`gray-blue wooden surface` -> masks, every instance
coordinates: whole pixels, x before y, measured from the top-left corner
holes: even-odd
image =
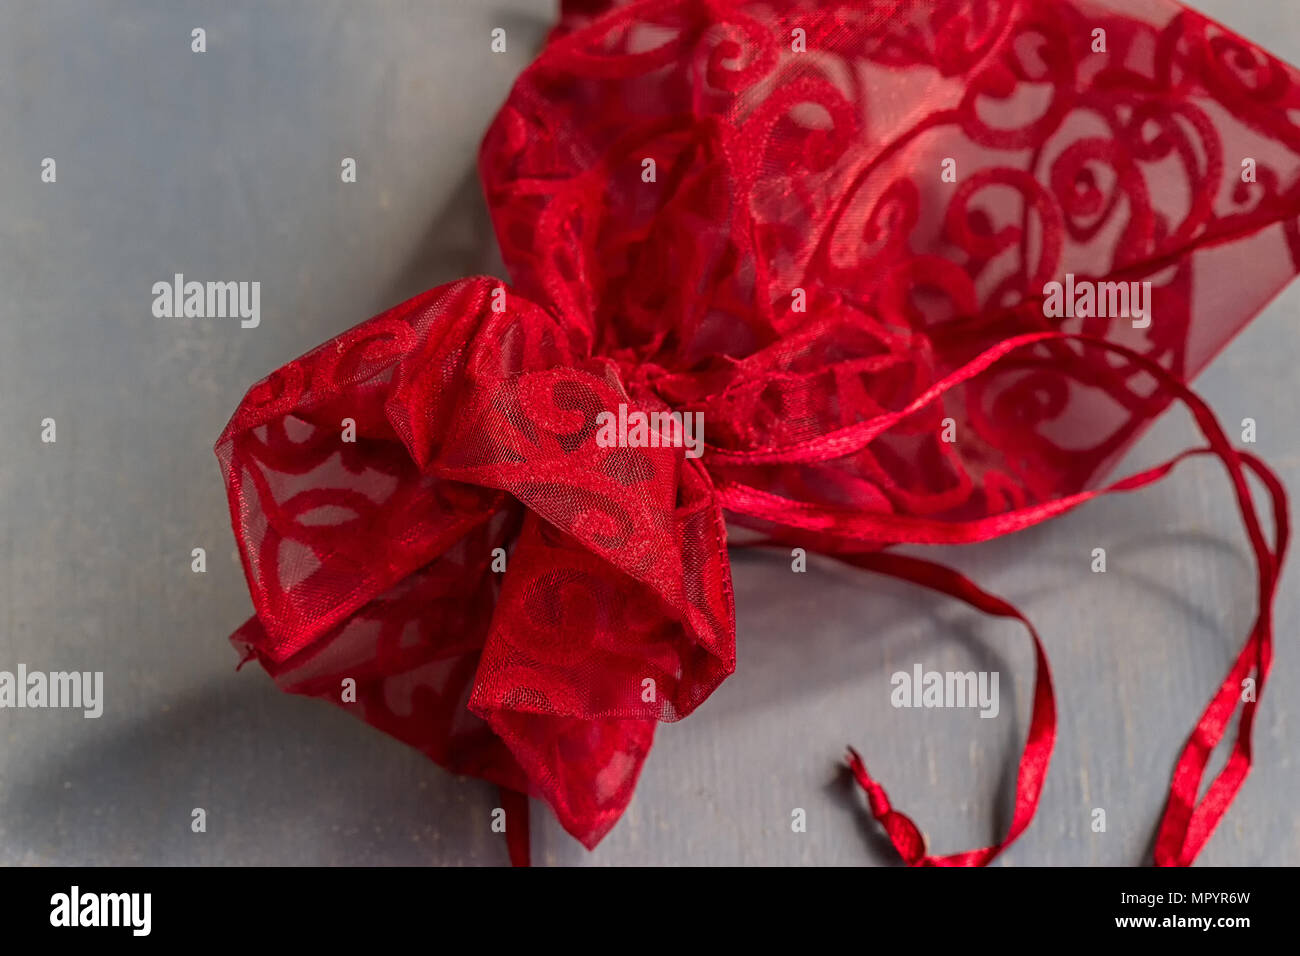
[[[0,710],[0,863],[504,863],[505,851],[488,824],[495,788],[454,777],[333,707],[280,694],[256,667],[237,674],[226,635],[250,612],[211,444],[248,385],[284,361],[412,293],[464,274],[499,269],[472,165],[479,137],[546,29],[553,10],[544,0],[436,2],[5,2],[0,21],[0,666],[105,671],[105,715],[94,721],[66,711]],[[984,844],[1001,832],[1026,718],[1032,661],[1020,631],[903,585],[815,562],[804,576],[778,558],[735,555],[738,672],[686,722],[662,727],[630,811],[593,854],[569,840],[549,815],[535,814],[534,857],[547,864],[859,864],[891,861],[837,767],[851,742],[942,852]],[[1152,490],[1103,501],[1013,539],[943,554],[988,588],[1017,602],[1043,631],[1059,690],[1060,738],[1036,823],[1003,860],[1009,865],[1143,863],[1177,752],[1252,621],[1253,570],[1222,468],[1197,462]],[[1276,670],[1258,721],[1255,771],[1202,859],[1210,864],[1300,864],[1297,602],[1292,572],[1278,601]],[[1225,422],[1258,419],[1258,451],[1300,490],[1298,287],[1291,287],[1230,347],[1198,382]],[[889,674],[918,662],[937,670],[995,669],[1003,675],[1001,718],[891,708]],[[154,319],[149,287],[179,271],[198,278],[262,281],[262,326],[243,331],[235,321]],[[1300,6],[1268,0],[1201,0],[1199,7],[1292,61],[1300,61]],[[1154,461],[1196,439],[1184,415],[1175,411],[1134,450],[1126,467]],[[486,51],[493,26],[507,28],[507,54]],[[357,159],[359,182],[340,184],[341,157]],[[1108,573],[1088,572],[1093,547],[1108,549]],[[191,573],[191,548],[207,548],[208,573]],[[190,30],[205,27],[209,52],[191,53]],[[57,159],[57,184],[39,182],[45,156]],[[57,443],[39,441],[44,417],[57,419]],[[207,810],[207,833],[190,832],[194,807]],[[807,810],[807,833],[791,832],[792,809]],[[1091,832],[1091,809],[1106,809],[1107,832]]]

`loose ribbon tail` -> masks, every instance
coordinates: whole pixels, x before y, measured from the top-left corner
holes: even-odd
[[[1159,827],[1154,855],[1157,866],[1190,865],[1213,833],[1252,766],[1251,737],[1256,711],[1272,662],[1272,602],[1290,534],[1287,495],[1279,479],[1258,457],[1246,452],[1236,452],[1241,461],[1263,483],[1270,497],[1275,529],[1273,551],[1252,533],[1260,565],[1259,612],[1246,644],[1200,718],[1175,767],[1166,809]],[[1198,806],[1195,800],[1210,756],[1224,735],[1238,700],[1245,698],[1231,755]],[[1255,693],[1247,695],[1242,690],[1253,669],[1255,676]]]
[[[503,787],[500,790],[500,797],[506,820],[506,841],[510,862],[513,867],[531,867],[530,836],[530,812],[528,796],[516,790]]]
[[[737,482],[720,482],[719,496],[726,510],[793,530],[831,534],[846,544],[829,554],[843,562],[922,585],[961,600],[989,614],[1020,620],[1035,641],[1036,677],[1032,717],[1019,768],[1013,821],[1001,843],[937,858],[928,855],[920,829],[909,817],[893,809],[883,788],[870,776],[857,752],[850,749],[848,763],[872,810],[903,860],[910,865],[986,865],[1023,833],[1036,811],[1055,738],[1055,704],[1047,658],[1035,628],[1013,605],[985,592],[959,573],[933,562],[884,551],[856,553],[853,545],[885,541],[900,544],[960,544],[987,540],[1027,528],[1108,493],[1137,491],[1164,478],[1183,460],[1206,455],[1218,457],[1227,469],[1258,568],[1258,613],[1245,645],[1196,725],[1174,768],[1167,804],[1157,834],[1154,856],[1156,865],[1190,865],[1212,835],[1250,769],[1252,724],[1272,660],[1272,604],[1290,533],[1286,491],[1273,472],[1255,456],[1234,448],[1208,405],[1177,376],[1153,360],[1125,346],[1089,335],[1058,332],[1035,332],[1005,340],[946,377],[905,408],[822,437],[779,448],[721,453],[732,464],[755,464],[826,461],[852,453],[942,395],[1017,350],[1052,340],[1072,340],[1119,354],[1152,375],[1190,410],[1208,444],[1105,486],[975,520],[953,522],[885,513],[863,513],[790,500]],[[1244,704],[1232,753],[1198,805],[1196,798],[1211,754],[1224,737],[1239,698]],[[1274,526],[1273,547],[1266,540],[1245,471],[1253,472],[1269,494]],[[1242,693],[1253,673],[1254,694]]]
[[[1261,610],[1245,646],[1199,720],[1175,766],[1166,808],[1158,831],[1154,856],[1156,866],[1191,865],[1225,814],[1251,767],[1251,734],[1258,700],[1271,665],[1271,603],[1282,558],[1290,535],[1285,490],[1273,472],[1252,454],[1238,451],[1242,463],[1260,479],[1270,495],[1275,520],[1276,552],[1266,549],[1261,559]],[[1037,669],[1031,725],[1020,763],[1013,820],[1006,837],[997,845],[942,857],[928,856],[924,835],[910,817],[893,809],[885,790],[870,776],[860,755],[850,746],[847,765],[868,799],[870,809],[904,862],[910,866],[979,866],[989,863],[1024,831],[1036,811],[1055,738],[1056,725],[1054,699],[1047,657],[1033,625],[1013,606],[985,592],[957,572],[938,564],[902,555],[881,553],[862,555],[835,555],[846,563],[916,583],[957,598],[984,612],[1021,621],[1034,639]],[[1255,693],[1245,701],[1233,752],[1199,805],[1194,802],[1210,756],[1224,735],[1243,685],[1253,668],[1257,675]]]
[[[1056,709],[1049,665],[1040,637],[1028,619],[1011,604],[984,591],[958,572],[936,563],[904,555],[884,552],[860,555],[835,555],[838,559],[855,566],[919,584],[959,599],[992,616],[1017,619],[1025,626],[1034,642],[1036,673],[1030,728],[1019,765],[1014,813],[1007,834],[999,843],[976,850],[939,857],[927,855],[924,838],[915,823],[907,816],[893,809],[883,788],[872,779],[858,753],[849,748],[849,767],[867,796],[872,813],[880,823],[906,865],[943,866],[983,866],[993,860],[1029,826],[1038,805],[1056,737]]]

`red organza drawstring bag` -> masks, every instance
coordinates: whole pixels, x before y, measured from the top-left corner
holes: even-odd
[[[998,845],[936,858],[851,751],[850,766],[899,853],[908,864],[988,863],[1031,822],[1056,735],[1052,686],[1041,643],[1020,613],[956,573],[890,546],[981,541],[1027,528],[1102,494],[1148,486],[1189,456],[1216,455],[1225,467],[1258,564],[1258,618],[1179,758],[1154,849],[1158,864],[1188,864],[1208,839],[1250,767],[1250,730],[1271,659],[1271,603],[1286,542],[1285,494],[1269,470],[1232,444],[1187,382],[1296,273],[1300,257],[1300,75],[1263,51],[1172,0],[856,0],[849,2],[646,0],[573,3],[486,132],[479,170],[511,283],[479,276],[438,287],[375,317],[281,368],[250,390],[216,445],[256,614],[232,638],[287,690],[335,701],[454,772],[483,777],[515,795],[545,800],[571,835],[593,847],[626,809],[658,723],[688,716],[737,666],[727,529],[746,528],[749,542],[811,549],[957,597],[988,613],[1023,620],[1036,644],[1037,678],[1010,828]],[[1125,450],[1172,402],[1188,406],[1206,442],[1173,460],[1107,485],[1102,479]],[[1240,707],[1235,742],[1223,769],[1197,802],[1206,762]],[[512,826],[512,857],[527,859],[527,827]],[[1247,481],[1253,472],[1272,500],[1262,511]],[[694,448],[680,426],[702,421]]]

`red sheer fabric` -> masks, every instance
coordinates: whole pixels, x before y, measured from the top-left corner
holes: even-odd
[[[593,2],[573,3],[486,133],[479,168],[511,283],[474,277],[429,291],[308,352],[251,389],[216,445],[256,614],[232,638],[287,690],[333,700],[447,767],[547,801],[569,833],[593,847],[626,808],[658,722],[686,717],[736,666],[726,521],[950,594],[994,615],[1024,618],[953,571],[884,550],[894,544],[982,541],[1049,518],[1109,490],[1132,490],[1165,475],[1171,462],[1099,490],[1093,484],[1171,401],[1185,402],[1230,476],[1260,568],[1259,620],[1179,761],[1156,849],[1158,863],[1190,863],[1245,776],[1255,702],[1246,702],[1230,762],[1199,805],[1195,799],[1210,749],[1225,734],[1247,675],[1263,684],[1271,654],[1271,599],[1286,538],[1284,493],[1260,462],[1235,450],[1186,382],[1297,272],[1300,252],[1300,75],[1259,49],[1171,0],[929,0],[925,2]],[[1056,723],[1046,660],[1035,635],[1039,676],[1011,831],[997,846],[936,859],[854,754],[851,767],[907,863],[986,863],[1030,823],[1047,768]],[[702,413],[706,446],[698,459],[675,447],[609,447],[596,439],[598,414],[633,411]],[[1273,497],[1275,531],[1267,541],[1244,475],[1258,474]],[[1099,289],[1091,309],[1054,306],[1050,282]],[[1120,283],[1150,283],[1147,309],[1115,309]],[[356,679],[356,703],[341,701],[342,679]]]

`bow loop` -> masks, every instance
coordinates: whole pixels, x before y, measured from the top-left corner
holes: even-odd
[[[444,286],[326,343],[252,388],[219,442],[256,615],[235,637],[289,689],[357,705],[364,717],[451,765],[545,797],[571,832],[593,845],[623,811],[652,738],[654,723],[688,715],[734,668],[734,617],[721,511],[706,471],[669,432],[650,434],[651,411],[635,402],[621,363],[576,355],[548,312],[486,278]],[[497,741],[481,753],[466,745],[486,732]]]

